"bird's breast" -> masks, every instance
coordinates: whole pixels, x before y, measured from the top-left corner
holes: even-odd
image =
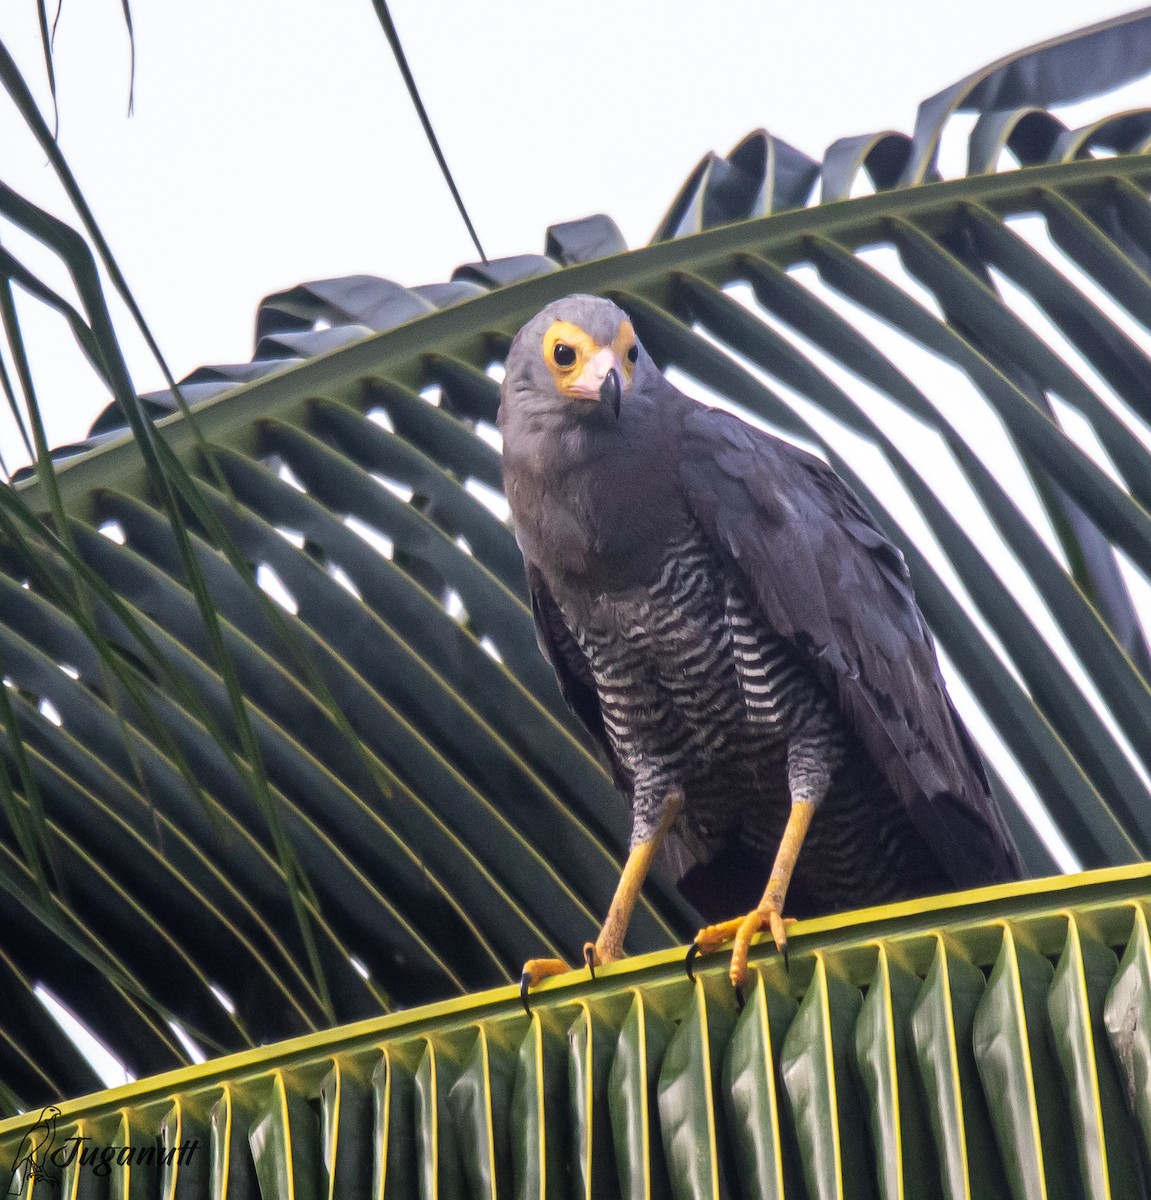
[[[690,530],[687,535],[658,546],[653,560],[640,569],[634,560],[625,580],[613,587],[601,557],[597,565],[600,572],[599,586],[578,588],[579,595],[556,595],[569,626],[578,632],[591,659],[601,661],[612,656],[612,647],[624,648],[656,676],[677,679],[686,664],[701,652],[711,659],[727,652],[723,592],[713,560],[702,539]]]
[[[619,434],[593,436],[583,428],[546,442],[538,441],[505,455],[505,479],[514,522],[525,554],[542,569],[553,591],[564,591],[575,602],[581,593],[625,595],[649,582],[666,557],[670,546],[690,522],[676,473],[656,445],[636,445],[636,439]]]
[[[603,620],[614,630],[644,614],[650,606],[649,590],[669,552],[670,538],[662,524],[626,510],[613,511],[603,505],[585,504],[579,497],[556,501],[545,512],[529,518],[531,557],[540,565],[557,599],[587,612],[587,619]]]

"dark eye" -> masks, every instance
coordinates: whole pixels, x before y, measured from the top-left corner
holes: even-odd
[[[629,363],[635,364],[638,358],[638,345],[633,344],[627,352],[626,357]]]
[[[553,360],[560,367],[569,367],[575,363],[576,359],[576,354],[574,349],[570,346],[561,342],[557,342],[554,347],[552,353]]]

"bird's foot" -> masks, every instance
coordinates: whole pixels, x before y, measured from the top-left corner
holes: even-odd
[[[563,960],[556,958],[550,959],[531,959],[526,962],[521,975],[520,988],[521,1000],[526,1012],[531,1016],[530,1007],[528,1001],[529,989],[535,986],[544,979],[565,973],[571,970],[568,964]]]
[[[569,972],[572,968],[562,959],[531,959],[525,963],[521,977],[520,986],[521,1000],[530,1017],[530,1008],[528,1002],[529,990],[544,979]],[[617,960],[620,956],[609,949],[592,942],[586,942],[582,950],[583,960],[589,970],[592,980],[595,980],[595,968]]]
[[[757,908],[745,916],[706,927],[700,930],[688,952],[684,965],[690,978],[694,978],[692,969],[695,957],[712,953],[728,942],[734,942],[729,977],[737,991],[741,990],[746,980],[749,954],[752,938],[763,929],[769,930],[777,949],[787,963],[787,926],[794,924],[794,918],[785,918],[773,907]]]

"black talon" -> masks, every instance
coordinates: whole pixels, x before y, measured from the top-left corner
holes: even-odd
[[[780,950],[784,962],[786,974],[790,974],[789,953],[788,943],[785,940],[784,944]]]
[[[595,963],[595,947],[589,944],[584,946],[584,959],[590,973],[592,981],[596,980]]]
[[[684,965],[687,976],[690,982],[694,984],[695,978],[693,967],[694,960],[701,953],[701,949],[697,943],[693,942],[688,951],[684,961]]]
[[[529,991],[531,984],[531,980],[530,973],[525,971],[521,976],[520,991],[521,1002],[529,1018],[533,1015],[528,1001]]]
[[[733,989],[735,996],[737,1011],[742,1013],[744,1009],[746,1001],[742,987],[733,983]]]

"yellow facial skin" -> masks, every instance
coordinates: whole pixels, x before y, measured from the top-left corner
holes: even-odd
[[[584,330],[566,321],[555,321],[543,336],[542,349],[544,360],[555,379],[557,391],[573,399],[598,400],[599,390],[608,371],[613,368],[619,371],[623,391],[627,390],[632,380],[634,365],[629,356],[636,346],[636,337],[631,322],[625,320],[620,325],[610,345],[599,345]]]

